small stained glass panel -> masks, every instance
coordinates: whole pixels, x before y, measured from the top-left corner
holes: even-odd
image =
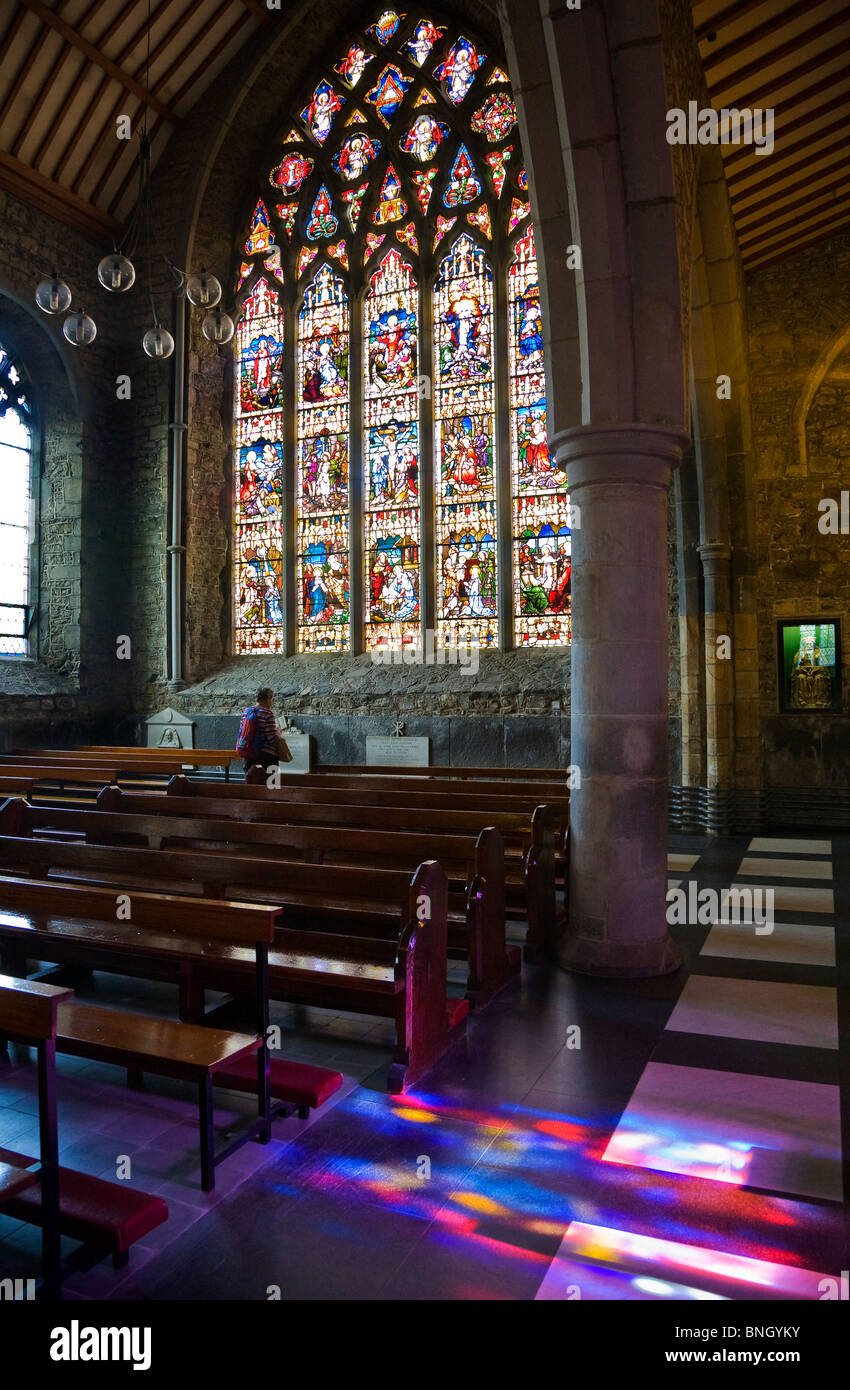
[[[350,410],[349,357],[349,306],[344,284],[328,265],[322,265],[306,289],[298,325],[298,371],[296,488],[297,528],[298,651],[343,651],[349,647],[349,444]]]

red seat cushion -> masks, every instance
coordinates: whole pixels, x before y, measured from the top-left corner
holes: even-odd
[[[167,1219],[168,1209],[164,1199],[130,1188],[126,1184],[111,1182],[60,1167],[60,1225],[62,1234],[113,1253],[121,1253]],[[37,1225],[41,1224],[41,1184],[35,1184],[4,1204],[4,1214]],[[0,1149],[0,1161],[25,1168],[38,1159]]]
[[[302,1106],[317,1108],[327,1101],[342,1085],[343,1075],[336,1071],[273,1057],[270,1062],[270,1090],[273,1098]],[[248,1054],[213,1072],[213,1083],[228,1086],[235,1090],[256,1091],[257,1081],[256,1055]]]
[[[446,1002],[446,1019],[448,1028],[451,1029],[455,1027],[466,1018],[469,1012],[469,1001],[465,999],[456,998],[449,998]]]

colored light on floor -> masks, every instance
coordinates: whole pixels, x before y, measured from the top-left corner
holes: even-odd
[[[611,1262],[625,1259],[689,1272],[692,1277],[701,1275],[794,1298],[818,1298],[818,1283],[828,1276],[794,1266],[749,1258],[718,1250],[577,1222],[573,1222],[566,1232],[560,1255],[578,1255]]]

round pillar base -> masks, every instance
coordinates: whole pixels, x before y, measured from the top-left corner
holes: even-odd
[[[558,951],[558,964],[563,970],[600,977],[627,979],[634,978],[650,978],[675,972],[682,966],[682,955],[676,942],[665,932],[662,936],[648,941],[601,940],[582,936],[567,938]]]

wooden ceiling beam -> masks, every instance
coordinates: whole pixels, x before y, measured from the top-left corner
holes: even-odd
[[[775,188],[766,196],[753,203],[746,204],[745,199],[749,196],[746,191],[731,199],[732,212],[735,219],[776,205],[777,201],[796,194],[799,189],[805,187],[809,178],[813,181],[813,185],[820,180],[846,173],[847,167],[846,155],[840,154],[823,168],[811,173],[808,165],[802,177],[795,179],[793,183],[785,189]]]
[[[749,227],[738,226],[738,240],[743,254],[743,248],[755,241],[762,239],[771,231],[787,231],[790,226],[796,228],[804,225],[807,218],[800,215],[800,208],[806,208],[812,215],[841,211],[850,206],[850,183],[847,183],[839,196],[835,195],[834,189],[828,189],[818,196],[810,193],[785,207],[778,216],[763,217]]]
[[[763,6],[764,0],[734,0],[724,10],[720,11],[712,18],[695,27],[696,39],[701,42],[707,39],[709,34],[716,32],[729,23],[743,18],[751,12]]]
[[[4,151],[0,150],[0,185],[17,197],[85,235],[97,244],[105,239],[113,241],[120,235],[122,228],[116,219],[94,207],[70,191],[20,162]]]
[[[763,74],[766,69],[798,52],[802,48],[822,38],[826,38],[836,29],[850,22],[850,13],[846,9],[831,16],[809,30],[803,35],[796,36],[742,67],[731,72],[721,85],[717,84],[719,91],[732,89],[736,103],[740,106],[744,99],[740,91],[741,84],[754,76]],[[821,51],[817,59],[817,65],[821,67],[826,59],[826,51]],[[788,74],[782,74],[780,79],[784,82],[788,80]]]
[[[97,47],[39,0],[18,0],[44,23],[64,38],[65,42],[83,52],[89,61],[97,65],[110,77],[175,126],[181,123],[175,113],[134,78],[100,52]]]
[[[776,31],[813,12],[821,7],[823,0],[798,0],[785,11],[773,16],[735,39],[723,45],[712,45],[709,51],[703,55],[703,65],[706,72],[726,62],[742,53],[749,52],[764,39],[771,37]],[[801,35],[795,40],[798,45],[803,40]]]
[[[38,58],[49,37],[49,29],[42,28],[38,34],[33,45],[28,51],[15,75],[12,84],[0,109],[0,123],[4,122],[18,104],[18,97],[24,82]],[[22,126],[26,125],[27,114],[22,112]]]
[[[775,249],[758,258],[751,258],[746,261],[744,269],[748,272],[783,259],[808,246],[827,239],[836,231],[840,231],[844,223],[838,222],[834,228],[817,231],[787,247]]]
[[[259,0],[240,0],[245,7],[255,18],[264,23],[270,18],[270,10]]]
[[[214,61],[218,55],[233,39],[248,19],[248,15],[241,15],[223,36],[205,60],[205,66]],[[110,203],[110,211],[114,216],[115,209],[120,206],[134,173],[131,168],[123,179]],[[174,96],[174,104],[179,104],[191,87],[203,74],[203,68],[191,74]],[[217,11],[209,22],[208,26],[211,30],[225,14],[230,7],[230,0],[223,0]],[[175,60],[163,76],[161,82],[167,82],[185,58],[185,54],[180,54]],[[101,182],[105,183],[111,175],[117,162],[114,154]],[[156,135],[159,125],[157,120],[151,128],[151,140]]]
[[[838,157],[835,162],[811,177],[811,183],[806,179],[799,179],[788,188],[772,190],[770,194],[747,207],[742,203],[732,205],[732,213],[737,228],[742,227],[747,218],[756,217],[769,208],[779,214],[791,207],[806,207],[810,198],[832,193],[843,178],[850,178],[846,159]]]
[[[724,163],[727,170],[746,161],[756,160],[760,163],[766,156],[776,161],[795,153],[800,149],[813,144],[838,130],[850,128],[850,114],[846,111],[850,100],[850,93],[844,93],[835,101],[804,115],[796,120],[774,130],[774,150],[772,156],[754,155],[752,146],[746,145],[734,147],[732,152],[724,155]],[[788,135],[811,126],[825,115],[840,109],[846,113],[839,119],[809,131],[808,135],[789,144],[783,143]]]
[[[794,241],[817,231],[825,235],[827,231],[832,231],[850,221],[850,202],[844,210],[827,212],[819,218],[799,223],[796,229],[780,233],[775,236],[767,236],[747,248],[747,255],[756,255],[778,241],[788,240],[789,236]]]
[[[750,179],[752,175],[758,172],[763,176],[753,181],[756,186],[771,180],[775,183],[794,168],[800,167],[800,161],[786,169],[780,168],[780,162],[802,150],[808,150],[808,157],[802,161],[803,167],[810,166],[821,154],[829,152],[836,146],[835,140],[822,151],[812,148],[816,143],[834,134],[843,134],[844,138],[842,142],[846,147],[847,118],[842,118],[809,137],[801,140],[792,145],[777,158],[775,153],[766,160],[769,166],[765,168],[766,158],[751,154],[751,160],[744,169],[727,171],[727,182],[730,188],[734,185]]]
[[[125,102],[123,97],[119,97],[106,120],[102,124],[92,143],[90,150],[72,185],[76,190],[87,174],[97,153],[104,141],[113,131],[117,117],[121,114]],[[159,55],[170,42],[193,12],[191,4],[188,9],[164,36],[150,53],[150,63],[154,64]],[[123,65],[144,36],[147,25],[147,18],[126,43],[119,56],[119,64]],[[105,90],[106,82],[104,78],[88,107],[81,125],[86,126]],[[172,0],[166,0],[165,4],[156,12],[161,15]],[[73,150],[73,146],[63,158],[62,167]],[[154,95],[161,89],[161,82],[154,85]],[[122,151],[117,141],[119,156]]]
[[[767,85],[761,80],[742,92],[731,77],[713,86],[709,82],[709,92],[713,102],[716,98],[720,102],[719,93],[734,90],[729,99],[740,106],[756,103],[766,104],[765,98],[768,93],[778,88],[789,86],[814,72],[820,72],[826,61],[831,62],[850,53],[850,35],[839,43],[832,46],[828,54],[818,53],[804,62],[773,78],[767,80]],[[795,94],[792,100],[802,98],[804,93]]]

